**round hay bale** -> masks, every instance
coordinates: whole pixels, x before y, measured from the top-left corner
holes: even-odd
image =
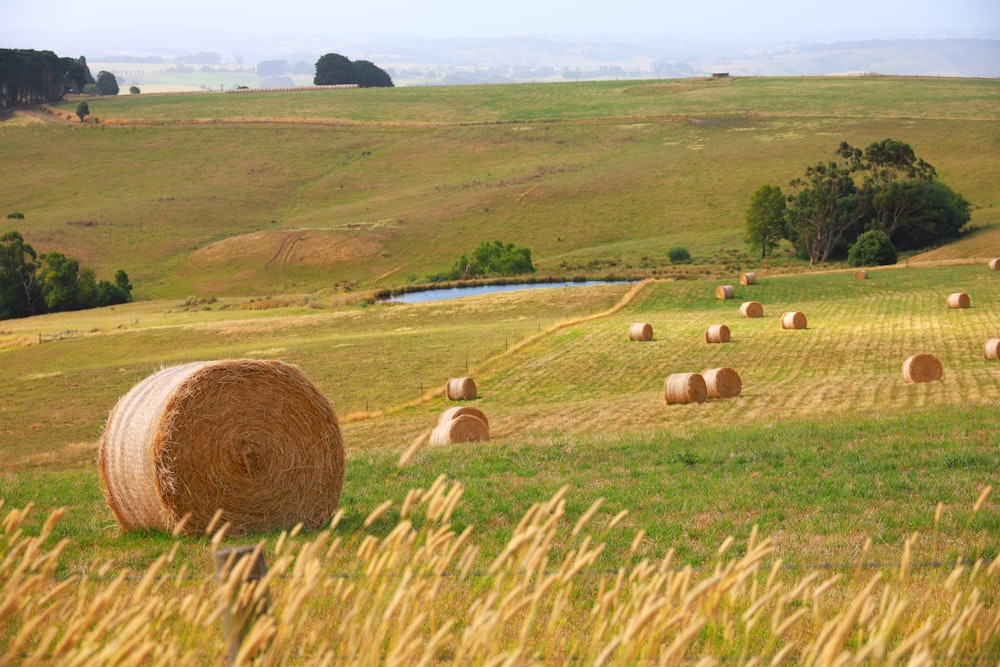
[[[989,261],[987,265],[989,270],[993,271],[1000,270],[1000,258],[994,258]]]
[[[737,372],[733,369],[728,367],[721,367],[703,371],[701,374],[706,384],[707,392],[708,396],[714,398],[727,398],[739,396],[742,389],[742,384],[741,379]]]
[[[951,309],[962,309],[969,308],[971,304],[971,300],[968,294],[959,292],[961,293],[953,293],[948,296],[947,301],[947,307]]]
[[[753,272],[746,272],[740,274],[740,285],[756,285],[756,274]]]
[[[184,532],[204,532],[218,509],[233,533],[294,527],[298,523],[317,528],[329,520],[337,509],[344,478],[344,449],[337,419],[328,400],[297,367],[273,360],[241,359],[190,363],[163,369],[137,383],[112,409],[99,445],[99,469],[108,505],[124,530],[143,529],[173,531],[187,514]]]
[[[472,406],[464,405],[449,408],[443,411],[439,417],[437,425],[440,426],[462,415],[471,415],[478,418],[489,427],[489,422],[485,414],[479,409]]]
[[[801,329],[805,329],[807,326],[807,321],[806,317],[802,312],[796,311],[783,313],[781,320],[782,329],[796,330]]]
[[[729,299],[734,298],[735,295],[733,286],[728,285],[721,285],[716,287],[716,298],[721,299]]]
[[[723,324],[717,324],[715,325],[711,325],[706,329],[705,336],[706,343],[726,343],[730,341],[730,331],[727,325]]]
[[[995,360],[1000,359],[1000,338],[995,338],[993,339],[989,339],[984,343],[983,350],[984,359]]]
[[[676,404],[697,402],[702,403],[707,399],[707,388],[704,378],[698,373],[678,373],[668,376],[665,382],[664,395],[666,404]]]
[[[652,326],[647,323],[634,323],[630,325],[628,336],[629,340],[634,341],[650,341],[653,337],[653,333]]]
[[[854,272],[854,278],[857,280],[864,280],[868,278],[868,271],[863,269],[859,269]]]
[[[758,318],[763,317],[763,307],[759,302],[753,301],[743,302],[740,308],[740,313],[743,317],[750,318]]]
[[[435,427],[430,436],[430,444],[433,446],[458,443],[485,441],[489,441],[489,427],[484,421],[471,414],[462,414]]]
[[[943,371],[941,362],[935,357],[929,354],[917,354],[910,357],[904,362],[902,371],[905,382],[922,383],[937,381],[941,380]]]
[[[453,378],[448,380],[446,386],[446,395],[449,400],[471,400],[476,398],[477,394],[477,388],[474,380],[470,377],[464,377],[460,378]]]

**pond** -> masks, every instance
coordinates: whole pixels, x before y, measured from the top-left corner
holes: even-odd
[[[383,300],[383,302],[402,303],[416,303],[457,298],[509,291],[535,289],[568,288],[572,287],[613,284],[624,284],[632,281],[572,281],[486,285],[440,289],[431,289],[411,292],[394,296]]]

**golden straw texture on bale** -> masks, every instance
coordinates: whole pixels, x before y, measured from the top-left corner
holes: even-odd
[[[1000,338],[995,338],[993,339],[989,339],[984,343],[983,350],[983,354],[985,359],[995,360],[1000,359]]]
[[[721,299],[727,299],[734,298],[735,293],[733,287],[729,285],[721,285],[716,287],[716,298]]]
[[[941,363],[937,358],[930,354],[917,354],[910,357],[904,362],[902,370],[905,382],[920,383],[924,383],[942,380],[943,368]]]
[[[469,377],[464,377],[460,378],[453,378],[448,380],[446,386],[446,395],[449,400],[468,400],[475,399],[477,395],[477,388],[473,379]]]
[[[854,278],[859,280],[863,280],[868,278],[868,270],[859,269],[854,272]]]
[[[484,421],[471,414],[462,414],[436,427],[431,433],[430,444],[434,446],[457,443],[484,441],[489,441],[489,427]]]
[[[703,371],[701,374],[705,382],[708,396],[714,398],[729,398],[739,396],[742,390],[742,384],[741,379],[737,372],[733,369],[728,367],[721,367]]]
[[[759,318],[763,316],[763,306],[759,302],[753,301],[743,302],[740,308],[740,313],[743,317],[750,318]]]
[[[300,522],[309,527],[319,527],[330,519],[338,506],[344,475],[344,450],[337,419],[329,402],[298,368],[279,361],[241,359],[190,363],[163,369],[136,384],[112,409],[99,445],[99,468],[107,502],[123,529],[174,530],[186,514],[191,514],[183,529],[189,533],[204,532],[218,509],[233,533],[292,527]]]
[[[648,323],[634,323],[630,325],[628,336],[629,340],[636,341],[650,341],[653,337],[653,331],[652,326]]]
[[[752,285],[756,284],[756,274],[753,272],[745,272],[740,275],[740,285]]]
[[[1000,270],[1000,258],[994,258],[989,261],[987,266],[989,270]]]
[[[782,329],[805,329],[807,326],[806,316],[802,312],[796,311],[784,313],[781,320]]]
[[[678,373],[668,376],[665,382],[664,395],[666,404],[679,404],[696,402],[703,403],[707,397],[707,387],[704,378],[698,373]]]
[[[440,426],[462,415],[471,415],[477,417],[488,427],[489,423],[488,419],[485,414],[479,409],[472,406],[464,405],[449,408],[443,411],[439,417],[437,425]]]
[[[727,325],[723,324],[717,324],[715,325],[711,325],[706,329],[705,336],[706,343],[726,343],[730,341],[730,331]]]
[[[969,308],[971,304],[971,300],[968,294],[964,293],[951,293],[947,299],[947,307],[951,309],[962,309]]]

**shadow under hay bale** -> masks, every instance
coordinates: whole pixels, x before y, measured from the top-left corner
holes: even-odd
[[[107,502],[122,528],[173,531],[188,514],[184,532],[203,533],[219,509],[222,521],[231,523],[230,533],[294,527],[298,522],[315,529],[328,521],[338,507],[344,476],[344,449],[337,419],[329,402],[298,368],[279,361],[239,359],[190,363],[163,369],[139,382],[117,404],[110,413],[99,447],[99,468]]]
[[[996,360],[1000,359],[1000,338],[995,338],[993,339],[988,339],[983,346],[983,354],[985,359],[992,360]]]
[[[648,323],[632,323],[629,328],[628,337],[630,341],[650,341],[653,337],[653,331],[652,326]]]
[[[666,379],[664,389],[665,404],[703,403],[707,397],[707,387],[704,378],[698,373],[679,373],[671,375]]]
[[[803,312],[796,311],[783,313],[781,320],[782,329],[791,330],[799,330],[807,328],[807,319]]]
[[[461,378],[453,378],[448,380],[446,386],[446,397],[450,400],[471,400],[476,398],[477,394],[477,385],[471,377],[463,377]]]
[[[740,275],[740,284],[745,286],[748,285],[755,285],[757,281],[755,272],[745,272]]]
[[[729,285],[721,285],[716,287],[715,294],[717,299],[729,299],[734,298],[735,294],[733,287]]]
[[[904,381],[914,383],[924,383],[938,381],[942,380],[943,370],[941,362],[931,354],[916,354],[906,359],[903,365],[902,370]]]
[[[742,303],[739,311],[742,316],[748,318],[758,318],[763,317],[763,306],[758,302],[752,301]]]
[[[947,301],[947,307],[950,309],[965,309],[971,307],[971,300],[968,294],[959,292],[961,293],[953,293],[948,296]]]
[[[721,367],[703,371],[701,374],[705,382],[708,396],[714,398],[730,398],[739,396],[742,390],[742,382],[740,377],[734,369],[727,367]]]
[[[474,414],[466,413],[447,420],[435,427],[430,436],[430,445],[434,446],[459,443],[486,441],[490,440],[488,423]]]
[[[705,336],[706,343],[728,343],[730,340],[730,331],[727,325],[723,324],[717,324],[715,325],[711,325],[706,329]]]

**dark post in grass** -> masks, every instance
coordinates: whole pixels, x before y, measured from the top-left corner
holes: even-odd
[[[267,572],[267,567],[262,553],[256,547],[237,547],[215,552],[214,559],[216,578],[219,587],[220,603],[224,606],[221,618],[223,634],[226,642],[226,664],[230,665],[235,664],[243,641],[259,617],[270,612],[271,604],[270,596],[266,586],[260,592],[256,589]]]

